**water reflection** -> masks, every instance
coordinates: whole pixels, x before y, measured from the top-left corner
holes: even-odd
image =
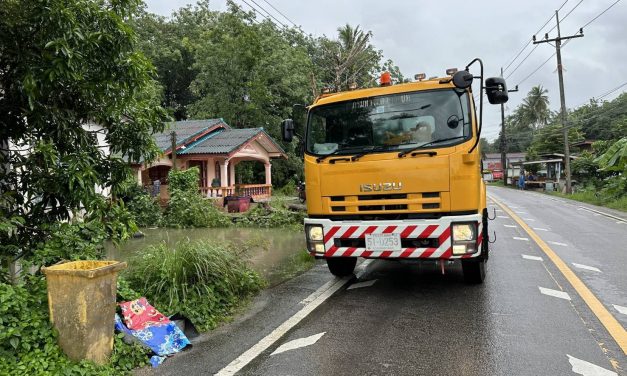
[[[107,258],[124,261],[133,255],[149,246],[163,243],[173,247],[177,242],[188,239],[193,241],[201,240],[219,242],[229,241],[248,248],[249,259],[253,268],[263,275],[271,285],[281,282],[282,278],[292,259],[306,248],[304,233],[287,229],[234,228],[169,229],[141,229],[146,234],[144,238],[130,240],[117,246],[110,242],[105,244]]]

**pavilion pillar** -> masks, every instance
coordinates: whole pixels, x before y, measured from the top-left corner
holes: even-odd
[[[224,187],[228,186],[228,172],[229,162],[228,160],[224,160],[220,165],[220,183],[222,187]]]
[[[231,186],[235,185],[235,163],[230,163],[229,166],[229,186]]]
[[[272,184],[271,173],[271,165],[268,161],[268,163],[265,163],[265,183],[266,185],[270,185]]]

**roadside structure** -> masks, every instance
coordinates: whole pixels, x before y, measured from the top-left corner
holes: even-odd
[[[264,201],[270,198],[272,191],[271,160],[279,158],[287,158],[286,152],[261,128],[236,129],[231,127],[222,119],[178,121],[169,123],[164,132],[155,134],[154,139],[162,154],[159,159],[149,164],[141,163],[130,163],[140,185],[156,189],[161,200],[166,202],[169,198],[167,175],[174,166],[172,156],[172,139],[174,133],[176,148],[176,168],[183,169],[196,166],[200,171],[198,186],[201,193],[208,198],[222,198],[228,196],[250,196],[256,201]],[[235,177],[236,166],[242,161],[254,161],[265,165],[265,184],[236,184]]]
[[[525,171],[533,170],[537,172],[534,174],[535,180],[526,179],[525,184],[526,188],[534,188],[551,191],[556,190],[563,190],[566,186],[566,182],[564,174],[564,165],[565,155],[560,153],[547,153],[539,156],[539,159],[530,161],[521,161],[512,163],[520,170],[521,167]],[[513,176],[513,184],[517,184],[519,174]],[[577,159],[576,156],[570,155],[570,161]]]
[[[488,175],[490,181],[493,180],[498,180],[502,179],[504,169],[502,165],[500,153],[488,153],[484,155],[482,168],[484,172],[484,176]],[[512,176],[517,176],[519,173],[518,165],[513,165],[514,162],[524,161],[526,156],[526,152],[512,152],[506,154],[506,164],[508,181],[508,185],[511,184],[511,180]]]

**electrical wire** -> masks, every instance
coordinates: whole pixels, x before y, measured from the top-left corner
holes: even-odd
[[[535,50],[537,47],[538,49],[539,44],[538,44],[534,46],[534,47],[525,57],[514,69],[513,71],[509,73],[509,75],[505,78],[507,79],[513,75],[520,67],[529,57]]]
[[[607,96],[613,93],[623,87],[627,85],[627,81],[619,86],[597,97],[594,97],[594,99],[598,100],[602,99]]]
[[[579,7],[584,0],[580,0],[565,16],[560,19],[560,22],[562,22],[578,7]],[[557,22],[556,25],[551,28],[546,34],[547,34],[551,32],[556,28],[557,28]]]
[[[525,51],[528,46],[532,44],[533,40],[529,39],[527,43],[523,45],[523,48],[512,58],[507,60],[510,61],[503,70],[503,74],[512,65],[521,54]],[[537,35],[538,34],[544,29],[553,18],[552,14],[546,21],[533,35]],[[560,10],[567,4],[569,0],[565,0],[558,9],[558,11]]]
[[[592,19],[582,27],[582,29],[586,27],[592,23],[602,15],[610,9],[620,1],[621,0],[616,0],[616,1],[603,11]]]
[[[254,0],[249,0],[251,1],[264,12],[284,28],[287,28],[287,26],[275,17],[263,7],[260,5]]]
[[[295,23],[283,13],[269,2],[266,0],[262,0],[278,13],[282,16],[293,25],[295,26],[293,27],[297,27],[299,26]]]

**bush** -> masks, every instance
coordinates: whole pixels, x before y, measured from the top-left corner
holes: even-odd
[[[63,260],[100,259],[104,254],[103,242],[108,236],[104,227],[99,221],[87,221],[89,222],[66,223],[57,223],[52,226],[50,239],[48,240],[35,250],[33,256],[29,257],[29,261],[38,266],[45,266],[53,264]]]
[[[127,208],[132,214],[138,227],[146,227],[157,226],[161,223],[162,217],[162,211],[157,200],[151,197],[146,192],[142,192],[130,199],[127,204]]]
[[[154,247],[150,247],[129,260],[129,268],[124,275],[131,288],[143,292],[150,302],[162,312],[169,315],[180,312],[189,318],[199,330],[204,331],[214,328],[220,320],[231,313],[246,298],[260,290],[263,284],[258,274],[251,269],[244,263],[241,250],[236,249],[231,245],[219,245],[201,241],[193,243],[188,241],[177,244],[174,249],[170,249],[164,244]]]
[[[196,167],[192,167],[185,170],[170,170],[168,177],[168,183],[169,191],[172,193],[176,191],[193,192],[198,192],[199,186],[198,186],[200,170]]]
[[[172,227],[225,227],[230,226],[231,222],[228,216],[214,205],[210,200],[205,199],[197,193],[179,190],[175,190],[171,195],[170,201],[165,213],[163,221],[165,225]]]
[[[113,375],[126,374],[134,368],[147,364],[148,358],[148,351],[136,345],[128,345],[116,336],[114,343],[114,348],[109,365],[99,366],[87,361],[73,362],[68,359],[57,344],[55,333],[50,321],[48,311],[46,285],[42,276],[32,276],[27,279],[26,283],[16,286],[0,283],[0,360],[0,374],[47,375],[73,374],[88,375]]]

